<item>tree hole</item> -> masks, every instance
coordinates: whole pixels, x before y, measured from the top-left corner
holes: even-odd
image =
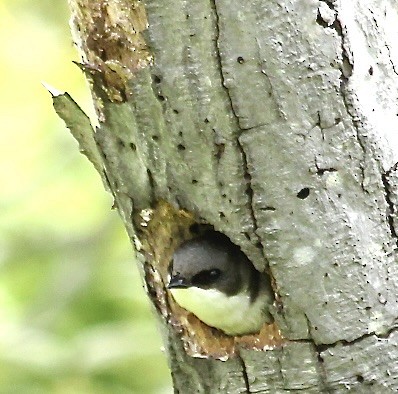
[[[309,196],[310,192],[310,189],[307,187],[306,187],[302,189],[297,193],[297,197],[301,199],[305,199]]]

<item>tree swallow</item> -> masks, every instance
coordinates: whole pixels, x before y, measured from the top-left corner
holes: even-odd
[[[269,308],[274,299],[269,276],[258,272],[245,254],[223,234],[213,231],[183,243],[175,252],[171,264],[171,278],[167,286],[176,302],[182,307],[195,315],[206,324],[221,330],[228,335],[243,335],[259,332],[264,323],[271,323],[273,319],[269,312]]]

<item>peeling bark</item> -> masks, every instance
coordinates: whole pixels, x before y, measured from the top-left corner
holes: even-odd
[[[79,143],[95,140],[82,150],[94,153],[96,167],[108,184],[135,248],[148,291],[162,326],[176,392],[220,393],[338,392],[396,392],[398,388],[398,360],[396,323],[398,314],[397,215],[398,189],[398,72],[398,9],[395,0],[349,1],[313,0],[191,1],[175,0],[117,1],[70,0],[76,40],[83,57],[81,66],[90,81],[101,127]],[[231,339],[207,326],[175,304],[165,289],[168,265],[175,247],[194,235],[196,225],[206,225],[224,233],[245,252],[258,270],[270,272],[275,296],[273,311],[276,323],[264,327],[259,335]],[[61,101],[70,110],[58,111],[72,130],[76,124],[73,114],[83,119],[69,99]]]

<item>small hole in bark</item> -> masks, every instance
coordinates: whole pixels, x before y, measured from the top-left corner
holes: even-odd
[[[173,109],[173,111],[175,114],[179,114],[179,111],[175,109]]]
[[[192,179],[191,183],[193,184],[197,184],[199,182],[195,179]]]
[[[165,97],[162,95],[158,95],[159,102],[160,101],[165,101]]]
[[[225,218],[225,214],[223,212],[219,212],[219,216],[221,219]]]
[[[156,84],[159,84],[161,81],[161,77],[157,75],[154,75],[153,80]]]
[[[209,119],[207,118],[205,118],[204,121],[204,123],[209,123]]]
[[[186,149],[186,147],[182,144],[178,144],[177,146],[178,150],[182,151]]]
[[[356,378],[359,383],[363,383],[364,381],[364,379],[362,375],[357,375]]]
[[[237,61],[239,64],[243,64],[245,61],[243,57],[241,56],[240,55],[237,59]]]
[[[134,151],[138,150],[137,149],[136,145],[134,143],[130,143],[129,145],[131,150]]]
[[[310,193],[310,189],[307,187],[302,189],[297,193],[297,197],[301,199],[304,199],[308,197]]]
[[[152,138],[153,141],[158,141],[159,139],[160,138],[156,135],[153,135]]]
[[[373,68],[371,65],[368,70],[369,75],[372,76],[374,72]]]

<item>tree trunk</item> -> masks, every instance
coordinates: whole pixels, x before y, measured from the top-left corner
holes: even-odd
[[[217,393],[342,392],[385,393],[398,391],[398,267],[397,260],[398,142],[398,7],[395,0],[316,0],[206,0],[137,1],[70,0],[75,38],[82,55],[81,67],[90,80],[100,125],[94,133],[86,117],[66,94],[54,96],[55,106],[102,177],[112,194],[135,248],[149,294],[161,322],[176,393]],[[266,326],[259,335],[231,338],[211,329],[177,306],[166,291],[167,270],[174,248],[191,236],[196,224],[207,224],[224,233],[245,252],[258,270],[270,272],[275,298],[273,309],[275,323]]]

